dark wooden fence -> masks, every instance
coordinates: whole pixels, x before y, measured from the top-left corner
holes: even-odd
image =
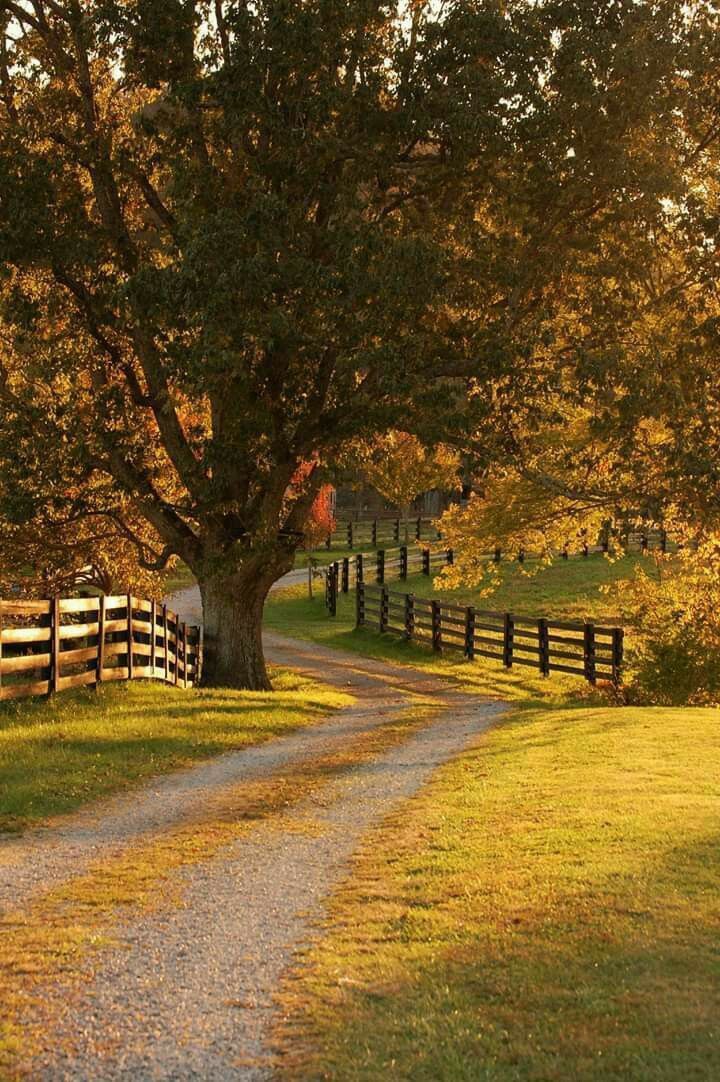
[[[351,550],[360,546],[376,548],[382,545],[398,545],[406,539],[410,541],[435,541],[441,538],[432,518],[422,516],[405,520],[398,518],[378,518],[357,520],[343,519],[335,519],[335,529],[327,536],[326,545],[328,549],[340,545]]]
[[[405,520],[400,518],[384,517],[355,520],[341,518],[336,520],[334,530],[326,538],[327,549],[340,545],[352,550],[360,546],[375,548],[382,546],[396,546],[404,542],[436,541],[441,539],[441,534],[437,528],[437,519],[422,516]],[[616,549],[644,552],[657,551],[667,552],[673,545],[664,529],[604,530],[598,537],[592,538],[579,533],[572,547],[578,554],[586,556],[594,552],[611,552]],[[528,559],[541,554],[521,551],[510,554],[497,549],[489,553],[487,558],[521,560]],[[568,558],[569,545],[558,551],[557,556]]]
[[[501,661],[507,669],[519,664],[535,668],[544,676],[559,672],[583,677],[593,684],[600,678],[618,685],[621,679],[623,656],[623,628],[545,618],[534,619],[515,616],[511,613],[486,610],[390,591],[387,586],[359,582],[356,591],[356,625],[376,627],[379,632],[395,634],[405,639],[425,643],[438,652],[449,650],[458,652],[471,660],[479,656]]]
[[[411,548],[404,545],[388,554],[384,549],[372,554],[359,554],[335,561],[321,570],[325,579],[325,604],[329,614],[336,615],[338,593],[346,593],[359,583],[373,579],[380,585],[393,578],[404,580],[411,574],[420,573],[428,575],[453,561],[452,549],[432,551],[428,548],[416,547]]]
[[[181,622],[176,614],[163,605],[128,595],[94,597],[0,601],[0,700],[46,694],[107,681],[139,678],[155,679],[186,689],[199,681],[202,663],[202,629]]]
[[[401,545],[389,552],[385,549],[349,556],[315,569],[314,574],[324,577],[326,607],[331,615],[335,615],[338,593],[345,593],[360,581],[371,581],[371,577],[381,584],[392,578],[406,579],[409,574],[421,572],[428,574],[447,563],[453,563],[452,549],[434,551],[417,543],[413,546]],[[594,544],[583,542],[578,550],[572,553],[573,557],[588,558],[591,554],[612,553],[618,550],[646,554],[655,551],[666,553],[677,548],[664,530],[630,532],[620,536],[619,532],[605,534]],[[484,554],[487,560],[497,563],[507,559],[521,563],[545,555],[521,550],[511,555],[497,548],[491,553]],[[554,554],[556,558],[569,559],[571,554],[567,547]]]

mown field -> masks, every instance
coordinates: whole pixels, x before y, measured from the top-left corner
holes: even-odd
[[[720,896],[718,892],[720,795],[717,772],[720,737],[717,711],[706,709],[609,708],[568,704],[518,710],[479,741],[477,747],[442,770],[422,794],[368,838],[348,880],[332,901],[326,930],[285,987],[282,1003],[288,1019],[277,1035],[284,1078],[363,1080],[390,1078],[445,1082],[583,1080],[590,1082],[713,1080],[720,1076]]]
[[[322,606],[293,589],[274,596],[266,608],[266,624],[279,631],[443,674],[470,691],[511,701],[509,713],[475,748],[439,772],[430,786],[368,838],[343,888],[333,897],[326,928],[284,988],[285,1022],[276,1033],[283,1075],[293,1079],[341,1078],[348,1081],[390,1078],[450,1082],[709,1080],[720,1077],[720,973],[717,823],[720,819],[720,789],[716,767],[720,745],[719,710],[620,706],[580,681],[505,669],[493,662],[452,660],[368,629],[354,630],[353,598],[341,598],[337,618],[328,619]],[[560,562],[531,578],[514,568],[491,599],[472,591],[441,591],[421,575],[395,587],[533,616],[607,619],[618,612],[618,598],[598,588],[630,576],[636,557],[610,564],[601,557]]]

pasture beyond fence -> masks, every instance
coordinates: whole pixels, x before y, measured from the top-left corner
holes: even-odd
[[[390,556],[382,549],[373,554],[359,554],[335,561],[325,568],[325,605],[330,616],[336,615],[338,595],[356,587],[356,626],[377,626],[377,631],[397,634],[409,641],[425,642],[438,652],[446,649],[458,651],[471,660],[477,655],[500,661],[509,669],[515,664],[531,666],[546,676],[555,671],[583,677],[594,685],[597,679],[608,680],[617,685],[621,679],[624,645],[623,628],[545,618],[534,619],[516,616],[511,613],[480,609],[389,591],[385,581],[390,578],[404,579],[419,572],[428,575],[453,561],[452,549],[436,551],[402,546]],[[639,549],[647,549],[641,538]]]
[[[386,585],[369,584],[359,581],[356,588],[356,626],[377,626],[378,632],[395,634],[409,641],[425,643],[438,653],[447,650],[459,652],[471,661],[477,656],[501,661],[506,668],[519,664],[535,668],[544,676],[559,672],[583,677],[594,685],[599,678],[620,684],[623,659],[623,628],[545,618],[534,619],[515,616],[511,613],[486,610],[390,591]]]
[[[0,701],[45,694],[114,680],[154,679],[186,689],[198,683],[202,666],[202,632],[200,628],[182,623],[177,615],[164,605],[127,595],[0,601]]]

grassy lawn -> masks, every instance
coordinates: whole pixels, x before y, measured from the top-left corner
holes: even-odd
[[[63,694],[52,700],[27,700],[5,704],[0,709],[0,831],[16,830],[65,812],[159,774],[232,749],[261,742],[308,724],[351,699],[340,692],[285,671],[274,674],[275,692],[261,693],[200,689],[187,691],[144,681],[104,686],[99,690]]]
[[[718,867],[720,712],[711,709],[617,708],[580,681],[554,676],[547,681],[527,669],[506,671],[494,662],[455,660],[354,625],[354,597],[341,598],[336,619],[327,618],[321,599],[311,603],[296,589],[273,595],[266,608],[266,624],[277,631],[447,675],[467,690],[513,701],[514,709],[469,752],[438,772],[430,786],[368,838],[345,885],[333,898],[325,930],[283,991],[285,1021],[277,1034],[284,1076],[295,1079],[340,1078],[509,1082],[710,1079],[720,1077],[720,977]],[[592,557],[558,563],[535,577],[509,567],[502,587],[489,599],[470,591],[442,592],[421,575],[393,587],[533,616],[607,619],[618,612],[618,602],[597,587],[629,576],[637,557],[614,563]]]
[[[630,555],[611,562],[601,554],[592,554],[586,558],[573,556],[566,561],[559,559],[546,567],[531,559],[521,566],[517,562],[500,565],[500,585],[487,597],[479,590],[438,590],[430,577],[419,576],[413,580],[412,589],[422,596],[437,596],[491,610],[508,610],[531,617],[552,616],[570,619],[607,619],[618,614],[621,607],[620,600],[613,589],[615,583],[632,577],[637,565],[653,574],[655,566],[651,559]],[[600,588],[610,588],[607,594]],[[390,583],[390,589],[399,588]]]
[[[368,839],[347,884],[334,898],[326,932],[285,987],[283,1007],[289,1019],[278,1037],[288,1078],[362,1080],[385,1078],[456,1082],[539,1080],[711,1080],[720,1077],[720,970],[717,824],[720,816],[718,712],[710,709],[601,708],[585,706],[517,710],[469,752],[439,772],[423,793]]]

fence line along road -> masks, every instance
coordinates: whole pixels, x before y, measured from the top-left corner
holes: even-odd
[[[440,566],[453,562],[453,549],[433,551],[416,543],[417,548],[401,545],[389,558],[385,549],[367,553],[360,553],[334,561],[311,572],[325,578],[325,604],[330,615],[336,615],[337,593],[347,593],[352,586],[368,578],[369,568],[374,567],[375,581],[382,584],[387,577],[407,578],[410,573],[421,571],[426,574]],[[667,553],[671,547],[667,534],[664,530],[630,532],[618,540],[623,552],[637,551],[644,555],[652,551]],[[611,554],[615,552],[614,536],[606,532],[597,544],[591,545],[585,540],[574,557],[587,558],[592,554]],[[491,553],[484,554],[488,562],[499,563],[506,558],[523,564],[527,559],[538,558],[546,554],[528,552],[522,549],[512,557],[497,548]],[[570,556],[567,545],[554,556],[567,560]]]
[[[425,643],[437,652],[455,650],[470,660],[480,656],[500,661],[507,668],[519,664],[536,668],[545,676],[558,672],[581,676],[594,685],[598,679],[608,680],[617,686],[621,680],[623,657],[623,628],[568,621],[516,617],[512,613],[486,610],[390,591],[386,585],[374,585],[360,581],[356,588],[356,626],[377,626],[378,632],[395,634],[407,640]]]
[[[352,551],[359,543],[375,548],[382,544],[393,544],[398,545],[407,532],[408,539],[432,541],[439,540],[441,536],[434,523],[434,518],[420,516],[410,519],[379,517],[368,519],[336,519],[334,527],[326,540],[326,548],[330,549],[334,542],[340,542]]]
[[[333,530],[326,538],[326,547],[329,551],[337,541],[352,551],[358,544],[365,544],[374,549],[381,545],[399,545],[401,540],[426,541],[434,542],[443,539],[437,527],[437,518],[420,516],[415,518],[403,519],[399,517],[378,517],[370,519],[336,519]],[[588,542],[587,533],[581,530],[577,538],[580,542],[580,554],[587,556],[592,552],[610,552],[615,544],[627,551],[639,551],[644,553],[654,550],[668,552],[669,540],[665,529],[648,529],[630,530],[603,530],[595,543]],[[521,550],[508,558],[522,561],[532,555]],[[498,560],[507,556],[497,547],[488,557]],[[556,555],[568,559],[569,542]]]
[[[351,587],[363,582],[370,574],[374,575],[376,582],[382,584],[390,577],[404,579],[410,574],[420,572],[428,576],[435,570],[453,562],[453,553],[451,549],[432,551],[428,548],[409,548],[403,545],[390,556],[383,549],[373,553],[359,554],[336,561],[317,571],[325,576],[325,605],[329,615],[336,615],[338,593],[348,593]]]
[[[185,689],[199,683],[202,665],[202,629],[184,623],[164,605],[127,595],[94,597],[56,598],[45,600],[0,600],[0,701],[57,692],[72,688],[115,680],[154,679]]]

